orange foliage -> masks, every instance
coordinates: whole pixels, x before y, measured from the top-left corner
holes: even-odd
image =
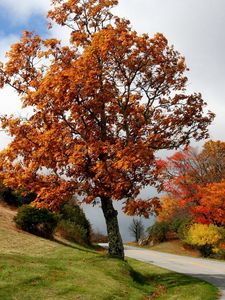
[[[123,210],[126,214],[131,216],[134,215],[142,215],[147,218],[148,218],[149,215],[160,212],[161,207],[157,197],[154,198],[147,201],[146,200],[138,199],[132,200],[134,199],[128,199]]]
[[[158,212],[157,219],[159,222],[168,221],[170,221],[169,222],[173,220],[173,218],[178,217],[182,218],[183,217],[186,215],[186,209],[181,206],[180,203],[180,199],[178,198],[172,197],[172,195],[167,195],[160,198],[160,209]]]
[[[216,183],[212,183],[208,184],[205,186],[199,187],[198,192],[199,201],[197,205],[192,208],[192,212],[194,215],[197,222],[209,224],[212,223],[219,226],[225,226],[225,181],[221,181],[223,182]]]
[[[165,37],[159,33],[150,38],[147,34],[139,35],[131,29],[129,21],[114,16],[110,9],[117,4],[117,0],[52,0],[53,6],[48,15],[52,21],[71,29],[71,37],[69,46],[62,46],[59,40],[53,39],[42,40],[39,36],[29,32],[25,32],[18,43],[14,44],[8,54],[8,61],[0,70],[0,86],[9,85],[18,91],[24,107],[33,106],[33,115],[26,120],[12,117],[1,117],[2,127],[6,129],[14,139],[0,155],[0,175],[6,184],[16,189],[23,189],[37,193],[37,205],[56,209],[64,199],[75,193],[80,194],[87,203],[95,203],[96,198],[104,199],[121,200],[125,201],[125,211],[129,214],[138,213],[146,216],[157,206],[156,201],[135,200],[142,188],[148,185],[154,185],[156,180],[155,151],[162,149],[172,149],[187,144],[191,137],[197,140],[208,136],[207,129],[213,118],[213,113],[204,114],[205,103],[200,94],[187,95],[184,91],[187,80],[185,75],[186,67],[184,59],[174,48],[169,46]]]

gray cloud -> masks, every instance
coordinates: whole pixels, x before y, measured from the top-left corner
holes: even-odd
[[[120,16],[124,16],[131,20],[132,26],[140,32],[148,32],[151,36],[156,32],[161,32],[167,37],[169,44],[173,44],[180,53],[185,56],[190,72],[187,74],[189,79],[188,90],[191,91],[201,92],[209,107],[212,111],[216,113],[216,118],[213,124],[210,128],[211,138],[225,140],[225,133],[223,130],[225,107],[224,103],[225,87],[225,36],[224,32],[225,24],[225,2],[222,0],[212,1],[214,0],[190,0],[186,1],[174,0],[149,0],[151,1],[142,0],[138,1],[134,0],[129,1],[125,0],[121,0],[119,7],[115,10]]]

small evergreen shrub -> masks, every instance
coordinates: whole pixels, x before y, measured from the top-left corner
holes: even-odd
[[[90,224],[85,215],[83,211],[78,205],[74,204],[73,205],[69,204],[65,204],[61,207],[60,214],[61,217],[57,227],[57,231],[65,238],[71,241],[81,244],[90,244],[90,236],[91,228]]]
[[[64,238],[70,241],[83,245],[88,244],[90,243],[87,232],[82,226],[70,221],[62,219],[59,223],[57,229]]]
[[[156,222],[156,223],[147,229],[149,235],[149,239],[154,242],[157,243],[162,243],[160,242],[166,241],[166,237],[169,230],[169,224],[166,222]]]
[[[36,194],[34,193],[29,193],[25,196],[22,192],[16,192],[14,191],[10,188],[4,187],[2,186],[0,194],[2,200],[10,206],[19,207],[25,204],[29,204],[35,200],[36,196]]]
[[[173,233],[178,233],[178,231],[180,227],[184,221],[184,219],[179,218],[175,218],[170,222],[169,227],[170,231],[175,232]]]
[[[225,260],[225,244],[221,244],[223,245],[219,245],[219,247],[215,249],[214,248],[214,252],[212,256],[212,257],[216,259]]]
[[[177,234],[179,239],[185,242],[186,236],[188,231],[190,227],[193,223],[193,219],[190,217],[186,217],[188,218],[184,218],[180,224],[177,230]]]
[[[52,238],[55,229],[57,225],[59,219],[58,215],[52,212],[45,208],[41,208],[41,209],[27,205],[22,205],[18,210],[17,214],[14,218],[17,227],[23,230],[36,235],[46,238]]]

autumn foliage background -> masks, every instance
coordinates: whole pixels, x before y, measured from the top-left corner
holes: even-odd
[[[182,151],[177,152],[166,160],[158,160],[158,166],[160,173],[160,184],[161,190],[167,194],[161,198],[161,210],[158,215],[157,222],[170,224],[175,222],[175,220],[180,220],[178,227],[182,224],[182,218],[186,224],[186,228],[183,228],[183,233],[181,237],[185,242],[201,249],[204,255],[208,256],[214,253],[220,253],[221,257],[224,257],[225,225],[225,143],[221,141],[211,141],[205,143],[201,151],[197,152],[194,148],[189,147]],[[179,227],[177,231],[179,234]]]

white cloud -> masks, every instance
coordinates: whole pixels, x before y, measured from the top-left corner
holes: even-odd
[[[13,113],[19,115],[21,114],[21,106],[19,98],[17,94],[13,89],[9,87],[6,87],[0,90],[0,115],[5,115],[5,114],[9,115]]]
[[[53,24],[53,26],[49,33],[52,37],[56,38],[61,41],[62,45],[67,45],[69,44],[71,29],[68,29],[70,28],[64,26],[60,26],[57,24]]]
[[[6,87],[2,89],[0,89],[0,115],[8,115],[15,114],[20,115],[21,113],[21,106],[19,98],[17,94],[12,88]],[[12,139],[8,136],[6,134],[3,130],[0,130],[0,150],[5,148],[7,145],[11,140]]]
[[[225,42],[224,36],[225,16],[225,4],[224,0],[217,0],[215,4],[212,0],[191,0],[187,1],[173,0],[169,1],[165,0],[153,0],[149,1],[143,0],[128,0],[119,0],[119,6],[114,10],[118,15],[129,19],[133,28],[139,32],[147,32],[151,36],[157,32],[162,32],[166,37],[170,44],[174,44],[176,49],[182,53],[186,58],[187,64],[191,71],[187,75],[189,79],[188,90],[202,93],[204,98],[208,103],[211,110],[216,113],[216,119],[210,128],[211,138],[225,140],[225,132],[223,129],[224,125],[225,101],[224,97],[225,93],[225,58],[224,54]]]
[[[13,35],[13,34],[6,36],[2,36],[0,33],[0,61],[4,62],[6,59],[6,53],[10,48],[11,45],[17,41],[18,41],[19,37],[17,35]]]
[[[20,114],[21,112],[21,106],[18,95],[17,94],[12,88],[8,87],[4,87],[3,89],[0,89],[0,115],[11,114]],[[2,36],[0,33],[0,61],[5,63],[6,59],[6,53],[10,48],[11,45],[17,41],[18,41],[19,37],[15,35]],[[2,135],[0,135],[0,140],[2,145]],[[4,1],[5,0],[0,0],[0,1]]]
[[[0,141],[1,139],[0,147],[0,151],[7,147],[7,146],[11,141],[12,140],[10,136],[7,135],[4,131],[5,130],[0,130]]]
[[[16,0],[0,0],[0,9],[3,8],[7,10],[8,17],[9,21],[13,24],[17,23],[23,24],[35,14],[43,15],[41,16],[46,17],[47,13],[51,6],[51,0],[23,0],[16,6]],[[63,27],[53,23],[53,26],[49,33],[50,36],[55,37],[62,41],[62,44],[68,44],[70,36],[70,31],[72,31],[65,27]],[[8,50],[9,46],[10,45],[19,39],[19,37],[12,35],[2,38],[1,37],[1,29],[0,32],[0,61],[4,57],[4,53]],[[3,34],[3,29],[2,32]]]
[[[22,22],[27,20],[31,15],[36,14],[43,14],[45,15],[50,7],[50,0],[24,0],[20,1],[10,0],[0,0],[0,7],[1,7],[7,10],[7,12],[11,17],[10,21],[13,22]]]

